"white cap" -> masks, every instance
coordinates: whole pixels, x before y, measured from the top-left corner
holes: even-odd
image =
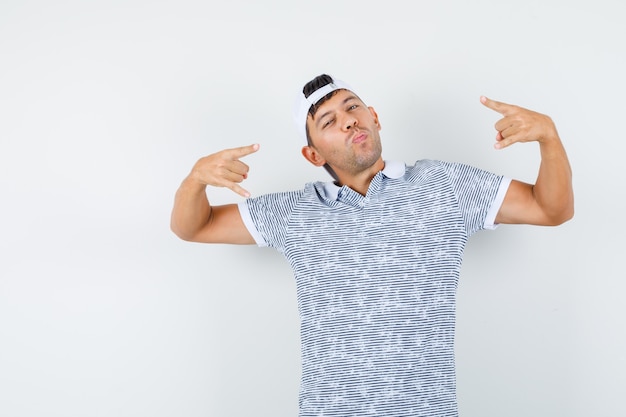
[[[323,86],[312,93],[309,97],[305,97],[304,93],[300,91],[294,103],[293,112],[294,120],[302,141],[304,142],[304,146],[308,144],[306,133],[306,124],[309,110],[311,106],[317,104],[317,102],[331,92],[340,89],[348,90],[354,92],[349,85],[333,77],[332,76],[333,82]]]

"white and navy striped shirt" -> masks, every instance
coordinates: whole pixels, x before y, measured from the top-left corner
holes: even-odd
[[[374,177],[365,197],[349,188],[321,182],[306,184],[303,190],[270,194],[249,199],[239,205],[243,220],[258,245],[274,247],[284,255],[294,270],[301,324],[302,366],[300,417],[327,416],[345,417],[387,416],[457,416],[454,356],[455,299],[464,248],[469,236],[480,229],[491,228],[509,184],[507,179],[466,165],[422,159],[408,168],[403,163],[386,162],[385,168]]]

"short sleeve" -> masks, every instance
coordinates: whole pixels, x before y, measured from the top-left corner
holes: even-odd
[[[258,246],[267,246],[279,249],[283,247],[284,241],[292,212],[302,197],[302,191],[293,191],[289,192],[274,193],[248,199],[242,202],[238,205],[242,219]]]
[[[444,163],[454,193],[456,197],[469,235],[486,228],[493,228],[495,217],[508,187],[508,183],[503,185],[503,177],[487,171],[464,164],[454,163]]]
[[[493,230],[499,225],[495,223],[496,217],[503,202],[507,191],[511,182],[511,178],[504,177],[502,179],[495,198],[492,203],[487,214],[483,227],[484,229]]]

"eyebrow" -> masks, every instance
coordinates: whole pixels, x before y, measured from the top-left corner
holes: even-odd
[[[315,122],[316,127],[322,119],[328,115],[334,112],[334,110],[329,110],[319,116],[319,118]],[[342,101],[341,105],[343,105],[352,100],[353,100],[357,99],[356,95],[352,94],[351,94]]]

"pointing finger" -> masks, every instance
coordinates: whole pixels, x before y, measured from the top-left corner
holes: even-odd
[[[258,151],[259,147],[260,147],[259,144],[253,144],[251,145],[235,148],[230,149],[226,151],[227,155],[228,155],[233,159],[238,159],[246,156]]]
[[[487,107],[503,115],[509,114],[516,106],[501,102],[490,99],[482,95],[480,98],[481,103]]]

